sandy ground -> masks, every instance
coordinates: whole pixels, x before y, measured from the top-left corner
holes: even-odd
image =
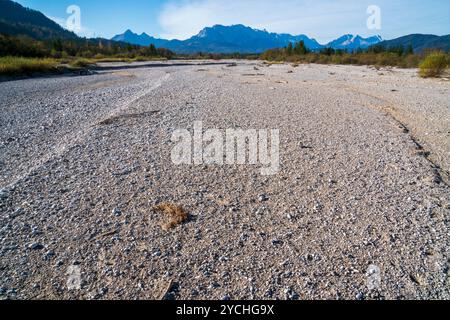
[[[450,82],[444,79],[419,79],[415,70],[381,69],[366,67],[308,65],[265,65],[259,62],[238,62],[236,66],[224,64],[145,66],[108,64],[108,69],[91,76],[43,78],[0,83],[0,297],[16,299],[409,299],[449,299],[448,236],[450,149]],[[262,177],[259,165],[176,165],[171,161],[172,133],[178,129],[193,129],[194,121],[203,121],[204,129],[279,129],[281,170],[275,175]],[[152,208],[163,201],[182,206],[191,217],[188,222],[169,230],[160,227],[165,217]]]

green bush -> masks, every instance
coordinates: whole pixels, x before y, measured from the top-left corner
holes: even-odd
[[[437,77],[441,75],[445,71],[448,66],[447,58],[445,54],[441,52],[433,52],[426,57],[422,63],[420,63],[419,69],[419,75],[424,78],[429,77]]]

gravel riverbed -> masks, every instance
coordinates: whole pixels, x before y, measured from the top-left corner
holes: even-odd
[[[175,65],[171,61],[159,66],[112,64],[90,76],[37,78],[0,83],[0,298],[19,299],[449,299],[449,232],[450,193],[448,174],[450,166],[450,82],[444,79],[419,79],[415,70],[379,69],[368,67],[305,65],[266,65],[260,62],[237,61],[233,64]],[[172,133],[178,129],[192,130],[195,121],[202,121],[204,129],[279,129],[281,170],[276,175],[262,176],[259,165],[176,165],[171,161]],[[171,203],[183,207],[190,217],[188,222],[169,230],[161,228],[162,215],[152,208],[161,203]]]

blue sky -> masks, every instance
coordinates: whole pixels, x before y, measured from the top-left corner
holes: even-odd
[[[63,25],[68,17],[66,10],[69,5],[78,5],[81,10],[82,36],[100,36],[108,38],[130,29],[138,33],[145,32],[154,36],[172,39],[185,39],[197,33],[204,27],[219,24],[229,25],[241,23],[252,27],[280,33],[305,34],[324,43],[344,34],[359,34],[363,36],[381,35],[385,40],[412,33],[450,34],[450,0],[284,0],[280,1],[248,0],[108,0],[15,0],[23,5],[38,10]],[[366,22],[369,16],[366,9],[371,5],[377,5],[381,10],[381,30],[369,30]]]

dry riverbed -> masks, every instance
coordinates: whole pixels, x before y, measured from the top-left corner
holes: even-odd
[[[415,70],[381,69],[366,67],[310,65],[266,65],[259,62],[238,61],[234,64],[175,65],[171,61],[153,66],[110,64],[93,75],[20,80],[0,83],[0,298],[25,299],[428,299],[450,299],[448,218],[450,209],[449,174],[450,162],[450,82],[444,79],[419,79]],[[279,129],[281,169],[277,175],[263,176],[258,165],[176,165],[171,161],[172,133],[178,129],[193,129],[194,121],[202,121],[205,129]]]

